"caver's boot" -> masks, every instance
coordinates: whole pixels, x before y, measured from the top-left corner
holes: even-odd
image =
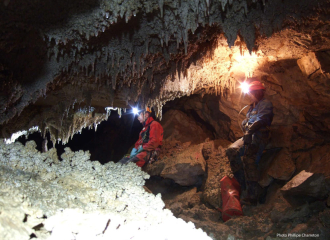
[[[244,205],[257,205],[258,201],[258,191],[259,187],[257,182],[247,181],[247,193],[245,198],[244,196],[241,200],[241,204]]]

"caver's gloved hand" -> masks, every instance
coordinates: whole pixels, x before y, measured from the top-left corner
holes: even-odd
[[[263,126],[263,123],[261,121],[257,121],[255,122],[251,125],[248,128],[248,129],[245,133],[243,137],[244,144],[247,145],[251,144],[252,142],[252,135]]]
[[[243,137],[243,139],[244,145],[248,145],[252,143],[252,134],[250,134],[247,132],[246,132]]]
[[[135,148],[133,148],[130,154],[130,158],[134,157],[137,153],[137,149]]]
[[[241,124],[241,127],[243,130],[244,131],[246,124],[248,121],[247,117],[246,119],[243,120]]]
[[[141,144],[140,146],[136,153],[137,154],[143,151],[143,148]]]

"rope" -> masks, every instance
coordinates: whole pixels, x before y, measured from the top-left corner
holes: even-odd
[[[240,127],[240,128],[244,135],[244,130],[239,122],[239,117],[242,111],[249,106],[251,105],[246,105],[246,106],[242,108],[238,114],[237,121],[237,122]]]

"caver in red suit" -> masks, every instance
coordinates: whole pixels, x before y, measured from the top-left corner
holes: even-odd
[[[138,166],[142,167],[145,163],[149,161],[150,157],[154,157],[152,156],[156,154],[158,155],[161,147],[162,146],[163,134],[163,129],[160,123],[156,121],[151,117],[152,116],[148,117],[144,124],[144,126],[141,132],[140,132],[138,141],[135,144],[135,149],[137,149],[139,153],[135,156],[135,157],[139,159],[136,163]],[[142,150],[141,148],[142,145]]]
[[[125,157],[119,161],[119,163],[126,164],[130,162],[134,162],[140,167],[144,166],[148,162],[153,163],[151,162],[156,161],[159,155],[162,144],[163,136],[163,129],[159,122],[155,121],[153,117],[150,116],[151,112],[149,108],[144,112],[140,112],[138,119],[143,125],[143,128],[139,135],[139,138],[131,152],[130,157]]]

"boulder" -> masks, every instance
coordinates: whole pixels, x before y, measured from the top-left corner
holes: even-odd
[[[286,215],[292,208],[291,204],[283,197],[283,195],[279,189],[278,189],[275,194],[273,198],[274,199],[272,205],[273,205],[270,213],[270,217],[272,221],[272,222],[276,223],[283,222],[283,220],[287,220],[285,221],[292,220],[292,219],[293,218],[288,215]]]
[[[156,162],[152,164],[148,164],[144,169],[146,172],[152,176],[155,175],[159,175],[164,178],[168,178],[174,180],[178,184],[182,186],[191,186],[201,182],[203,176],[205,172],[206,164],[202,154],[203,144],[189,146],[185,149],[180,148],[181,151],[169,151],[164,154],[166,155],[161,155],[160,159]],[[166,148],[163,150],[166,151]]]
[[[291,201],[290,201],[286,198],[281,190],[282,189],[278,189],[272,199],[272,205],[273,205],[270,213],[270,217],[273,223],[283,223],[294,222],[298,224],[304,222],[304,219],[310,215],[312,211],[310,205],[307,203],[302,204],[298,206],[293,205]]]
[[[311,172],[302,171],[298,174],[281,189],[282,193],[283,191],[284,196],[298,198],[305,196],[307,197],[320,198],[325,198],[328,193],[327,187],[324,175],[320,174],[311,173]]]
[[[309,76],[321,67],[319,62],[314,52],[309,52],[308,54],[296,61],[301,71],[308,76]]]
[[[296,169],[295,165],[292,159],[292,153],[286,148],[280,149],[282,150],[276,149],[269,149],[264,153],[260,162],[261,175],[259,183],[261,187],[265,187],[269,185],[275,179],[282,180],[286,181],[290,179],[294,173]]]
[[[273,182],[274,178],[268,175],[267,172],[263,172],[265,173],[261,173],[261,177],[258,183],[259,183],[260,186],[263,187],[263,188],[268,186]]]
[[[267,171],[267,174],[275,179],[281,180],[285,180],[285,181],[289,180],[292,176],[296,169],[294,162],[292,160],[292,156],[290,152],[287,148],[283,148],[275,157],[271,163]]]
[[[183,143],[186,142],[190,142],[196,144],[203,142],[208,138],[213,138],[213,136],[210,132],[204,131],[200,125],[192,118],[183,112],[178,110],[168,110],[164,115],[161,124],[164,130],[164,140],[175,140],[179,141]]]

